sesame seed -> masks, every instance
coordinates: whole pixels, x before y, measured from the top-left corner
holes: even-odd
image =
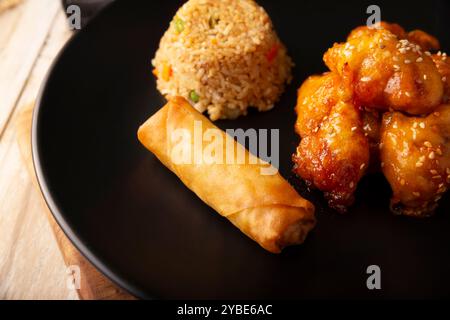
[[[423,129],[425,128],[425,124],[426,123],[422,122],[418,125]]]
[[[357,130],[357,127],[353,127],[352,126],[351,131],[353,131],[353,132]]]
[[[395,71],[399,71],[400,70],[400,66],[398,65],[393,65]]]
[[[426,147],[431,148],[432,146],[432,145],[429,141],[425,141],[424,144]]]
[[[437,55],[440,56],[442,55],[442,52],[440,51],[438,51]]]
[[[398,128],[398,125],[396,121],[393,125],[393,128],[396,129]]]
[[[441,154],[443,154],[441,149],[439,148],[437,148],[436,151],[437,154],[441,156],[443,155]]]
[[[432,178],[433,180],[437,180],[441,179],[441,176],[437,175],[438,176],[433,176]]]
[[[424,81],[425,80],[427,80],[427,75],[425,73],[423,76]]]
[[[430,152],[429,157],[428,155],[429,159],[435,159],[435,154],[432,150],[432,152]]]
[[[442,81],[445,82],[446,82],[447,78],[444,76],[443,78],[442,76]]]
[[[432,175],[437,175],[438,174],[437,170],[431,169],[430,172]]]
[[[416,197],[420,197],[420,193],[418,192],[413,192],[412,194]]]
[[[395,56],[393,57],[393,61],[397,61],[395,62],[399,61],[398,57],[396,56]]]
[[[385,164],[383,163],[385,162],[381,162],[381,167],[384,167]]]
[[[419,123],[415,122],[413,124],[413,128],[417,128],[418,124]]]
[[[360,81],[365,82],[367,82],[371,80],[371,78],[369,77],[364,77],[360,79]]]
[[[354,186],[354,182],[351,182],[349,186],[351,188],[355,187]]]
[[[405,60],[404,61],[405,64],[410,64],[411,62],[411,60],[407,59]]]
[[[365,166],[364,162],[362,165],[361,163],[360,170],[363,170]]]
[[[407,97],[411,97],[410,93],[406,91],[405,94]]]
[[[417,168],[419,168],[423,166],[423,162],[417,162],[416,165]]]
[[[420,63],[421,61],[422,63],[423,59],[424,58],[420,57],[416,59],[416,62]]]
[[[439,185],[438,187],[440,188],[440,189],[444,187],[444,184],[442,183],[440,184]]]
[[[432,113],[437,117],[441,116],[440,115],[440,113],[436,111],[437,112]]]
[[[404,186],[406,182],[404,181],[406,180],[402,179],[401,178],[400,183],[403,187]]]
[[[431,53],[429,51],[425,51],[425,53],[427,56],[431,56]]]
[[[425,160],[425,156],[421,156],[419,159],[420,162],[424,162]]]

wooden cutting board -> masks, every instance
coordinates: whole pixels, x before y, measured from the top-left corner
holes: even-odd
[[[17,5],[22,1],[20,0],[0,0],[0,13],[2,13],[2,12],[12,8]]]
[[[67,266],[78,266],[80,271],[79,280],[79,286],[77,286],[77,292],[81,300],[130,300],[135,298],[122,290],[115,285],[98,271],[89,261],[87,261],[66,236],[54,219],[43,198],[42,203],[46,215],[56,239],[58,246],[61,251],[64,260]],[[40,192],[36,177],[32,160],[31,143],[31,137],[32,115],[34,103],[24,106],[17,121],[17,132],[18,142],[23,160],[26,167],[35,187]]]

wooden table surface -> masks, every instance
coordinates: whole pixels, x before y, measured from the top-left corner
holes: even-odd
[[[77,293],[70,286],[70,276],[56,242],[45,213],[39,193],[34,187],[22,159],[17,141],[16,122],[22,108],[35,99],[47,71],[57,53],[72,34],[69,29],[59,0],[22,0],[17,6],[0,14],[0,299],[78,299]]]

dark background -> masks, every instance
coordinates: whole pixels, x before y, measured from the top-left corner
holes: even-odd
[[[61,0],[63,8],[67,14],[67,8],[72,5],[76,5],[80,7],[82,15],[81,23],[83,28],[97,13],[98,13],[107,5],[115,0]]]
[[[98,267],[119,284],[140,297],[175,298],[439,298],[450,296],[450,203],[448,195],[443,198],[435,217],[423,221],[394,216],[389,211],[390,188],[381,175],[367,176],[359,186],[356,203],[347,215],[342,216],[328,208],[320,193],[307,191],[299,180],[291,174],[291,156],[299,140],[294,133],[296,90],[306,77],[326,70],[321,56],[334,42],[343,41],[350,30],[366,22],[368,1],[258,1],[271,15],[276,29],[296,64],[293,81],[274,110],[266,113],[252,113],[235,121],[218,121],[220,128],[280,128],[280,172],[307,198],[313,201],[317,209],[318,225],[303,245],[289,248],[279,255],[267,253],[203,203],[136,141],[137,127],[163,105],[164,101],[156,90],[150,63],[162,35],[182,1],[139,1],[121,0],[109,6],[76,35],[56,62],[42,93],[35,119],[33,135],[34,158],[43,191],[59,223],[81,251]],[[419,28],[438,36],[444,49],[449,49],[449,1],[376,1],[382,11],[382,20],[400,23],[407,29]],[[369,292],[366,287],[366,267],[372,264],[380,265],[382,290]]]

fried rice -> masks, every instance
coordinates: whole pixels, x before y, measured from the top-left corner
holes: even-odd
[[[224,119],[232,119],[247,114],[247,107],[254,107],[261,111],[272,109],[282,93],[286,84],[291,80],[291,69],[293,64],[275,31],[271,20],[265,10],[252,0],[190,0],[179,9],[161,40],[159,48],[152,62],[158,89],[167,98],[181,96],[185,98],[200,112],[208,112],[211,120]]]

